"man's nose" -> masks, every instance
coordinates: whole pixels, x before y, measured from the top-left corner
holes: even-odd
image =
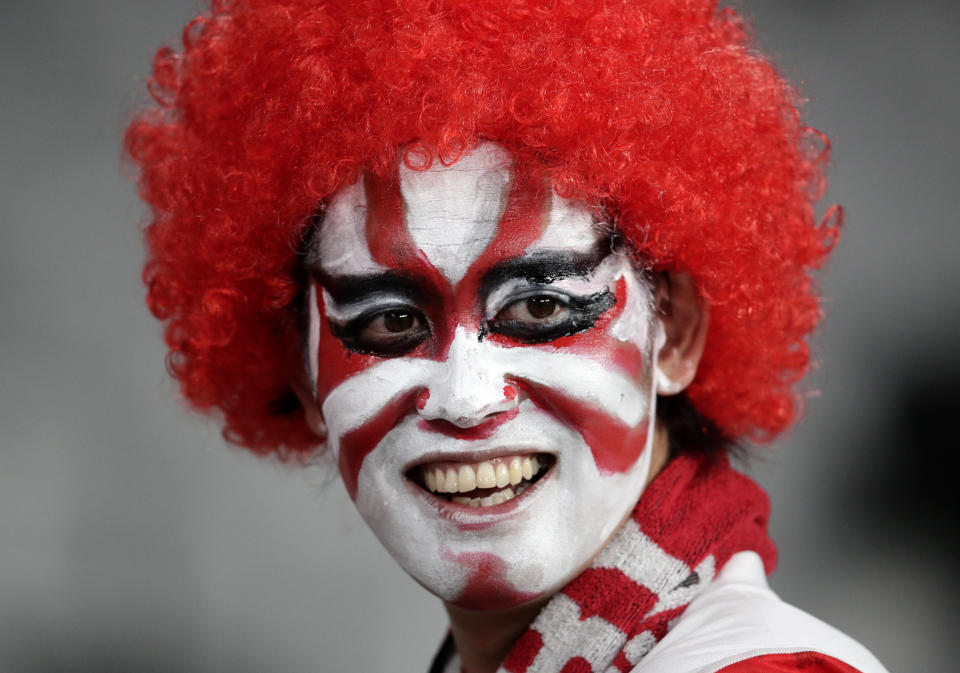
[[[418,401],[419,415],[426,420],[444,420],[460,428],[470,428],[480,425],[498,414],[515,408],[517,404],[517,390],[506,381],[505,373],[493,356],[495,351],[488,345],[480,343],[475,334],[471,334],[463,326],[458,326],[445,360]]]

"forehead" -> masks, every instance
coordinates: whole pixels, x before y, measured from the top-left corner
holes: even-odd
[[[450,284],[456,285],[497,240],[527,236],[519,245],[503,246],[524,255],[549,250],[588,253],[605,237],[592,211],[582,202],[559,197],[543,180],[518,170],[513,157],[505,148],[487,141],[449,167],[435,160],[428,170],[413,170],[400,161],[393,176],[384,180],[368,176],[336,192],[329,200],[324,221],[310,251],[310,261],[331,276],[365,275],[390,271],[393,265],[372,250],[382,247],[384,237],[396,234],[387,230],[392,218],[408,240]]]

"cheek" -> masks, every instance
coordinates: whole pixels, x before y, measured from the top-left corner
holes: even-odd
[[[342,435],[338,440],[338,466],[346,488],[352,500],[356,500],[359,475],[365,459],[381,442],[389,431],[409,412],[419,391],[410,390],[400,395],[384,406],[375,414],[363,423]]]
[[[345,387],[344,383],[353,378],[355,383],[364,380],[363,374],[383,360],[374,356],[349,351],[331,331],[324,312],[322,293],[317,292],[315,296],[316,307],[311,326],[311,342],[317,346],[312,364],[316,373],[316,394],[321,408],[326,408],[326,403],[332,392],[339,390],[338,410],[346,406],[356,412],[349,418],[337,412],[325,419],[330,430],[329,440],[335,453],[343,481],[351,498],[356,501],[358,476],[365,458],[373,451],[387,433],[412,409],[420,390],[414,387],[404,390],[405,377],[395,377],[396,390],[384,392],[381,379],[379,393],[388,393],[384,399],[371,402],[373,397],[364,393],[365,385]]]
[[[518,382],[535,404],[579,432],[589,447],[600,473],[608,475],[626,472],[634,465],[646,447],[650,426],[651,392],[649,360],[652,356],[646,327],[648,315],[642,302],[630,302],[625,279],[621,277],[616,284],[616,304],[600,318],[592,329],[553,341],[549,345],[526,347],[574,354],[598,365],[583,367],[583,374],[574,385],[560,379]],[[615,397],[597,395],[595,391],[620,387],[626,380],[635,395]],[[632,423],[622,420],[631,416],[626,406],[643,405],[644,412]],[[625,340],[617,335],[623,323],[632,324],[633,339]],[[604,399],[606,404],[597,404],[596,399]]]
[[[634,339],[626,340],[616,336],[618,322],[626,320],[633,320],[633,314],[643,312],[641,307],[634,305],[630,300],[627,288],[627,281],[622,277],[616,282],[615,293],[616,304],[602,315],[591,329],[556,340],[550,345],[595,360],[609,370],[618,372],[636,380],[641,380],[647,370],[643,349],[639,344],[645,344],[647,340],[644,326],[643,333],[634,335]]]
[[[585,441],[601,474],[613,474],[626,472],[635,464],[646,446],[649,427],[649,414],[644,414],[638,423],[631,425],[623,422],[608,410],[600,409],[577,398],[576,392],[525,381],[520,383],[535,404],[557,418],[575,428]]]

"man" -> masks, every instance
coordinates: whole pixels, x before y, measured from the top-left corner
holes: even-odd
[[[359,511],[402,568],[445,602],[452,630],[434,670],[495,671],[883,671],[853,640],[778,600],[764,584],[776,554],[766,534],[767,500],[757,486],[730,468],[724,453],[739,438],[768,439],[794,421],[794,385],[808,366],[805,338],[820,316],[808,273],[827,256],[837,227],[815,223],[811,204],[821,193],[824,151],[799,121],[794,90],[751,48],[735,15],[712,2],[540,3],[309,2],[217,2],[185,31],[183,54],[159,51],[150,88],[159,104],[132,123],[126,141],[155,217],[149,228],[148,302],[167,327],[171,369],[196,407],[222,409],[228,438],[256,451],[296,459],[329,450]]]

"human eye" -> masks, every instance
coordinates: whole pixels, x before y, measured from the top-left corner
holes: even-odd
[[[536,324],[543,324],[562,317],[568,309],[567,305],[558,297],[550,295],[540,294],[516,300],[499,312],[495,319],[503,321],[508,320],[531,325]]]
[[[584,331],[592,327],[600,316],[616,302],[610,290],[605,290],[583,297],[571,296],[550,292],[538,292],[519,297],[509,302],[486,324],[489,332],[501,334],[529,343],[543,343]]]
[[[397,357],[411,352],[429,336],[430,332],[425,316],[414,308],[399,306],[367,313],[341,326],[334,326],[334,331],[347,348],[354,351],[384,357]]]

